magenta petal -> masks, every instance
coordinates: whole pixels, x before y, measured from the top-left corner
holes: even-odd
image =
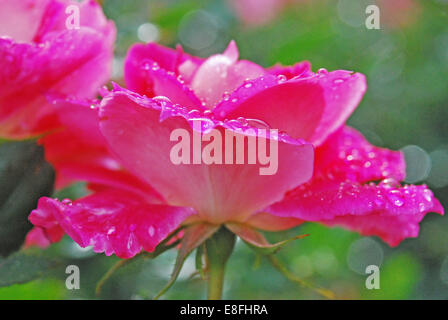
[[[199,117],[203,119],[208,131],[216,128],[223,137],[225,128],[239,135],[238,130],[242,125],[235,121],[222,122],[207,118],[206,114],[198,115],[190,113],[162,99],[149,99],[123,89],[117,89],[103,99],[101,110],[101,129],[111,148],[121,159],[124,166],[139,177],[152,185],[165,199],[169,204],[195,208],[204,219],[218,223],[235,219],[239,221],[246,218],[267,205],[281,199],[285,192],[308,180],[312,174],[313,156],[313,149],[311,145],[282,136],[278,136],[278,171],[272,175],[260,175],[260,164],[247,165],[237,164],[173,164],[170,155],[172,147],[178,143],[170,140],[170,134],[176,129],[183,129],[192,137],[192,128],[189,122]]]
[[[99,123],[98,108],[92,108],[94,102],[85,101],[53,100],[59,122],[61,127],[53,133],[42,138],[40,142],[45,148],[46,160],[52,164],[56,171],[56,187],[61,188],[73,182],[84,181],[97,188],[101,185],[118,188],[142,194],[155,200],[159,198],[148,185],[122,168],[116,158],[109,150],[106,142],[99,129]]]
[[[261,81],[266,81],[265,90],[253,89],[254,95],[244,95],[239,97],[237,92],[232,97],[231,103],[222,104],[216,108],[215,113],[221,117],[232,118],[240,117],[261,119],[273,128],[277,128],[288,133],[291,137],[304,139],[318,145],[324,141],[326,137],[343,125],[360,101],[366,89],[364,76],[360,74],[352,74],[347,71],[337,71],[331,72],[321,71],[316,75],[304,78],[299,76],[290,80],[278,78],[278,83],[272,85],[273,79],[266,76]],[[244,92],[243,88],[238,91]]]
[[[65,26],[65,21],[67,17],[65,13],[66,4],[78,2],[50,1],[42,19],[38,19],[42,24],[39,30],[39,36],[31,42],[21,42],[16,39],[0,37],[0,136],[11,138],[24,138],[54,129],[55,124],[51,120],[55,108],[45,99],[45,94],[70,95],[82,98],[91,98],[95,96],[99,87],[107,81],[110,73],[115,35],[115,28],[113,23],[107,21],[101,11],[100,7],[93,1],[84,1],[81,5],[81,13],[96,20],[88,22],[85,26],[82,19],[79,29],[68,30]],[[64,25],[60,28],[47,21],[52,18],[62,20]],[[39,7],[44,1],[22,1],[31,7]],[[62,14],[60,9],[53,12],[54,7],[62,8]],[[20,1],[5,1],[15,3]],[[21,23],[14,20],[15,24]]]
[[[320,147],[316,148],[315,177],[320,176],[326,177],[330,180],[338,180],[343,181],[347,180],[360,182],[362,183],[370,181],[392,178],[401,181],[405,179],[405,163],[403,154],[401,152],[377,147],[372,145],[356,130],[347,126],[342,128],[330,136]]]
[[[38,208],[31,213],[30,220],[34,225],[45,229],[49,224],[57,224],[76,242],[82,247],[92,246],[95,252],[103,252],[107,255],[115,254],[121,258],[131,258],[137,254],[143,249],[150,252],[183,222],[186,218],[194,213],[193,209],[150,204],[135,195],[119,190],[107,190],[72,202],[66,201],[61,202],[48,198],[43,198],[39,200]]]
[[[31,247],[36,246],[42,248],[47,248],[51,243],[46,234],[45,233],[44,229],[43,229],[39,227],[35,227],[29,231],[26,237],[25,243],[25,247]]]
[[[149,59],[140,60],[133,58],[133,52],[131,51],[128,56],[125,67],[125,77],[128,88],[137,92],[151,97],[158,96],[166,96],[175,103],[181,104],[192,109],[203,109],[201,102],[195,95],[192,89],[187,86],[180,77],[173,72],[167,71],[159,66],[157,62]]]
[[[141,94],[144,94],[151,97],[156,96],[165,96],[169,98],[174,102],[190,108],[199,109],[203,108],[200,101],[195,95],[191,88],[187,84],[202,62],[202,59],[194,57],[184,53],[180,47],[176,50],[171,49],[152,43],[144,45],[140,44],[133,45],[127,55],[125,63],[125,80],[128,88]]]
[[[377,235],[392,246],[398,245],[405,238],[417,236],[419,228],[418,224],[428,212],[444,213],[443,209],[438,201],[426,186],[397,186],[388,179],[378,185],[374,184],[361,185],[357,183],[345,182],[331,182],[327,180],[317,180],[297,189],[282,201],[270,207],[265,211],[283,217],[293,217],[309,221],[319,222],[329,225],[340,225],[359,232],[364,235]]]
[[[33,38],[33,42],[43,42],[47,34],[67,30],[67,19],[69,16],[66,11],[69,6],[76,6],[79,10],[79,20],[80,28],[88,28],[104,34],[106,41],[110,41],[107,36],[111,31],[115,29],[114,23],[106,18],[101,7],[96,0],[85,0],[80,2],[73,0],[54,0],[46,1],[39,0],[33,2],[47,2],[48,4],[44,13],[44,14],[40,20],[40,26]]]

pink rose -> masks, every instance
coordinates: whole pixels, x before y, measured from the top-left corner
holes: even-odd
[[[404,179],[405,165],[401,153],[372,146],[355,130],[344,123],[360,102],[366,89],[365,76],[341,70],[331,72],[321,69],[315,74],[307,61],[289,67],[277,66],[267,69],[246,60],[240,60],[236,44],[232,41],[225,52],[202,59],[185,54],[181,48],[173,50],[154,44],[137,44],[130,49],[125,66],[126,90],[117,86],[105,95],[99,107],[99,125],[94,121],[81,131],[94,130],[96,139],[84,139],[86,144],[97,141],[100,149],[107,145],[115,157],[120,172],[129,178],[104,179],[102,183],[95,182],[95,171],[83,177],[92,182],[94,194],[73,202],[42,198],[30,217],[31,222],[44,231],[57,225],[82,246],[93,246],[95,251],[130,258],[142,250],[153,251],[156,246],[181,224],[203,223],[215,225],[224,224],[241,236],[254,229],[273,231],[287,229],[306,221],[320,222],[329,225],[341,225],[366,235],[377,235],[393,246],[405,238],[417,236],[419,223],[427,212],[443,213],[443,208],[426,186],[401,186],[399,182]],[[175,164],[170,157],[173,145],[171,134],[181,128],[190,135],[229,131],[244,137],[251,128],[258,139],[278,145],[278,170],[273,175],[259,175],[260,164]],[[279,135],[262,135],[263,129],[280,129]],[[199,119],[203,120],[200,127],[191,128]],[[59,144],[62,149],[63,138]]]

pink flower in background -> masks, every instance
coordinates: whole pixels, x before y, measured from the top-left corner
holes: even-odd
[[[229,5],[235,12],[239,19],[243,21],[245,24],[254,26],[258,25],[262,25],[274,19],[278,15],[279,15],[289,0],[229,0]]]
[[[250,26],[258,26],[266,24],[278,17],[288,6],[297,6],[306,2],[323,6],[327,5],[324,1],[320,1],[298,0],[228,0],[229,5],[241,21]],[[376,3],[380,9],[381,15],[381,23],[390,28],[399,28],[408,26],[416,21],[421,10],[419,3],[415,0],[377,0]],[[359,13],[364,15],[364,12]]]
[[[418,1],[414,0],[397,0],[393,1],[383,0],[377,0],[377,4],[381,11],[381,19],[388,27],[393,28],[402,28],[411,25],[417,21],[420,15],[421,11],[421,7]]]
[[[427,212],[443,213],[443,209],[426,186],[400,186],[399,181],[403,180],[405,165],[401,153],[371,146],[357,131],[346,126],[345,122],[360,102],[366,89],[365,78],[362,74],[339,70],[331,72],[321,69],[315,74],[307,61],[290,67],[276,66],[267,70],[250,61],[240,60],[236,44],[232,41],[225,52],[202,59],[185,54],[180,47],[176,51],[154,44],[137,44],[130,49],[125,64],[125,78],[128,89],[117,87],[105,95],[99,107],[99,126],[93,121],[88,125],[98,143],[97,150],[104,150],[106,144],[116,157],[113,161],[129,179],[115,178],[112,185],[108,178],[110,173],[106,170],[99,184],[95,182],[96,170],[86,174],[85,179],[92,182],[94,194],[73,202],[42,198],[37,209],[32,212],[29,220],[44,233],[57,225],[83,247],[91,245],[95,251],[130,258],[143,249],[151,251],[170,233],[180,225],[201,222],[216,224],[238,224],[250,228],[273,231],[291,228],[305,221],[319,222],[328,225],[340,225],[367,235],[377,235],[393,246],[405,238],[417,236],[419,223]],[[212,129],[233,131],[237,135],[245,135],[243,128],[278,128],[282,134],[266,137],[278,141],[278,172],[270,176],[259,175],[259,165],[188,164],[174,165],[170,158],[170,133],[181,127],[192,134],[191,122],[203,119],[202,133]],[[65,139],[53,144],[55,155]],[[106,163],[97,161],[98,166],[106,167]],[[69,157],[59,163],[62,168]]]
[[[58,126],[55,108],[48,100],[48,96],[75,96],[79,98],[93,98],[97,93],[98,88],[109,79],[115,36],[115,28],[113,22],[108,21],[103,14],[100,6],[94,0],[86,0],[81,3],[67,0],[0,0],[0,137],[6,138],[19,139],[38,134],[54,129]],[[66,22],[70,15],[65,11],[71,4],[79,8],[79,28],[68,28]]]

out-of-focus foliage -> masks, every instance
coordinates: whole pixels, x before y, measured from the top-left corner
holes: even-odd
[[[23,141],[21,142],[8,142],[0,143],[0,179],[1,183],[0,192],[0,256],[6,256],[19,249],[22,245],[28,232],[32,228],[32,224],[27,219],[28,215],[37,205],[37,201],[40,197],[52,195],[55,174],[53,169],[50,164],[45,161],[43,147],[39,146],[34,141]]]
[[[222,51],[231,39],[237,40],[243,58],[252,60],[266,67],[278,62],[288,65],[303,60],[311,60],[315,71],[319,68],[353,70],[367,74],[368,90],[363,101],[348,123],[358,129],[374,144],[394,149],[403,149],[408,163],[408,183],[428,183],[444,206],[448,207],[448,3],[444,0],[430,0],[414,1],[417,16],[404,25],[393,25],[394,14],[388,11],[380,30],[368,30],[364,25],[366,5],[376,2],[365,0],[322,0],[302,1],[285,9],[281,15],[264,26],[248,27],[238,20],[226,1],[218,0],[183,1],[179,0],[106,0],[103,5],[107,16],[116,21],[118,29],[114,76],[116,81],[121,82],[123,60],[129,45],[140,40],[154,40],[173,47],[180,42],[187,52],[202,56]],[[318,285],[332,290],[341,298],[390,299],[448,299],[448,218],[430,214],[422,223],[420,238],[406,240],[398,248],[391,248],[375,238],[364,238],[354,233],[336,228],[331,229],[313,224],[307,224],[279,235],[267,234],[272,241],[283,239],[287,236],[309,233],[309,237],[295,242],[278,253],[278,258],[286,264],[292,272]],[[94,254],[90,251],[81,249],[66,237],[62,242],[53,246],[47,254],[62,256],[81,270],[81,290],[65,290],[66,275],[63,269],[52,272],[51,276],[37,282],[0,289],[0,298],[94,298],[96,281],[119,259]],[[239,241],[228,265],[224,297],[236,299],[281,299],[320,298],[312,292],[287,281],[264,260],[259,261],[255,253]],[[152,298],[168,281],[175,258],[175,252],[167,252],[155,260],[139,259],[116,272],[103,288],[101,298],[128,299]],[[163,298],[172,299],[204,298],[206,283],[198,278],[188,279],[195,270],[194,257],[189,257],[177,283]],[[372,264],[380,266],[380,290],[367,290],[365,268]],[[78,185],[63,194],[68,197],[73,191],[78,197],[83,186]],[[396,8],[396,15],[403,14],[402,9]]]

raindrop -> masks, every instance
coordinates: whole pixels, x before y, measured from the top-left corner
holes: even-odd
[[[279,83],[282,83],[286,81],[287,79],[287,77],[285,75],[281,74],[277,76],[277,79]]]
[[[155,233],[155,230],[153,226],[150,226],[148,229],[148,233],[150,237],[153,237]]]
[[[400,191],[396,190],[393,190],[388,193],[388,197],[389,199],[395,206],[400,207],[404,205],[404,200],[401,195]]]

